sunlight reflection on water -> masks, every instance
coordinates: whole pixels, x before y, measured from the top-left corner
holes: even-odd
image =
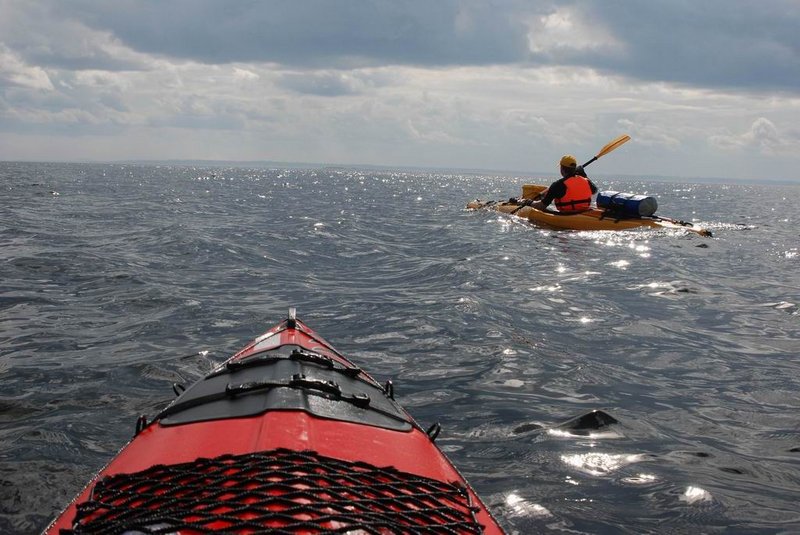
[[[633,463],[640,462],[646,458],[643,454],[613,454],[592,452],[593,453],[565,455],[561,455],[561,460],[566,464],[586,473],[597,476],[611,473],[625,466]]]
[[[688,486],[684,492],[681,497],[681,500],[689,504],[711,501],[713,498],[711,494],[707,491],[699,487],[693,486]]]
[[[525,516],[533,518],[542,518],[551,517],[552,513],[543,506],[526,500],[514,493],[511,493],[506,496],[506,504],[516,515]]]

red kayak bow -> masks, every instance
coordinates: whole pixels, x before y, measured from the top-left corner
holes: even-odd
[[[138,420],[135,436],[48,528],[47,534],[144,533],[400,533],[502,533],[502,529],[460,473],[433,442],[439,429],[423,430],[395,400],[391,381],[381,386],[296,317],[292,308],[288,318],[251,342],[206,377],[184,391],[151,421]]]

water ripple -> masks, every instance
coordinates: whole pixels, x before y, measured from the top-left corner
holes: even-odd
[[[0,397],[0,533],[38,532],[131,435],[138,414],[152,414],[172,399],[171,383],[195,381],[249,339],[284,316],[287,306],[297,306],[301,317],[380,380],[393,379],[398,398],[424,427],[441,421],[439,442],[511,533],[556,532],[586,533],[793,532],[799,530],[800,471],[797,420],[800,379],[798,308],[796,186],[758,186],[767,213],[753,202],[754,186],[605,180],[604,188],[656,194],[663,214],[699,222],[715,231],[713,240],[678,232],[559,232],[540,229],[518,218],[463,209],[468,199],[516,196],[523,179],[506,175],[373,171],[346,169],[270,169],[219,167],[1,163],[5,207],[0,212],[0,376],[4,387]],[[553,431],[562,421],[604,407],[620,424],[588,432]]]

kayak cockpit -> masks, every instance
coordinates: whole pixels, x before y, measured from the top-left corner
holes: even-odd
[[[232,360],[180,394],[178,398],[154,419],[165,426],[186,424],[214,420],[255,416],[270,411],[300,410],[321,418],[368,425],[406,432],[413,427],[405,412],[391,398],[388,392],[378,384],[366,378],[358,367],[343,365],[326,356],[295,345],[283,345],[251,355],[244,359]]]

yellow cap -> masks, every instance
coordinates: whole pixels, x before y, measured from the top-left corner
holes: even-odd
[[[571,155],[568,154],[563,156],[560,161],[560,165],[563,167],[576,167],[577,165],[577,161],[575,157]]]

